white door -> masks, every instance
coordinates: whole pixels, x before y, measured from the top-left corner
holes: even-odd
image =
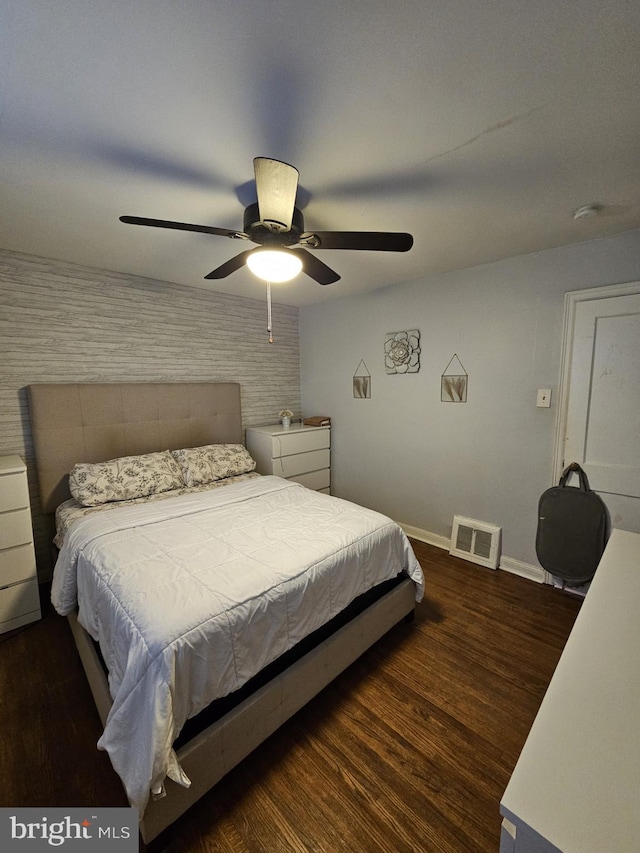
[[[600,493],[610,510],[612,526],[640,530],[640,281],[632,284],[568,294],[563,386],[561,405],[563,413],[559,437],[558,470],[572,462],[578,462],[587,474],[591,488]]]

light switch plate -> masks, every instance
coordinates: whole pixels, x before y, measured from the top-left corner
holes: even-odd
[[[537,392],[536,407],[550,407],[551,403],[551,389],[539,388]]]

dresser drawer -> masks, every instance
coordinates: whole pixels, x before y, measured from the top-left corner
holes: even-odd
[[[314,490],[328,490],[330,485],[330,459],[331,431],[329,427],[320,428],[293,426],[289,429],[285,429],[278,425],[248,428],[246,432],[246,447],[256,461],[256,470],[259,474],[272,475],[295,480]]]
[[[28,613],[37,613],[39,617],[40,605],[37,579],[32,579],[0,590],[0,624],[15,619]]]
[[[277,435],[271,436],[272,450],[272,457],[276,458],[282,456],[287,456],[330,447],[330,429],[322,429],[316,430],[312,429],[310,430],[296,430],[289,433],[284,433]]]
[[[0,476],[0,512],[29,507],[29,497],[27,481],[23,472],[16,472],[7,474]]]
[[[25,508],[0,514],[0,549],[8,548],[32,542],[32,533],[30,513],[29,509]]]
[[[0,551],[0,587],[20,581],[36,577],[36,564],[33,546],[29,543]]]
[[[330,451],[326,449],[284,457],[274,460],[273,474],[287,478],[310,472],[330,467]]]
[[[303,485],[310,489],[318,491],[328,491],[330,486],[330,469],[326,468],[320,470],[291,477],[290,479]]]

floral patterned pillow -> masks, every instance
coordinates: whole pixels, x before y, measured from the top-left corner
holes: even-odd
[[[171,451],[173,455],[180,465],[185,484],[190,487],[208,483],[218,480],[250,472],[255,469],[256,463],[242,444],[217,444]]]
[[[83,506],[95,506],[105,503],[147,496],[183,487],[184,483],[180,467],[169,451],[119,458],[99,463],[80,463],[75,465],[69,476],[69,485],[72,496]]]

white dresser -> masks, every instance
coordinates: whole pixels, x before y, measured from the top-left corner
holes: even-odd
[[[614,529],[500,804],[503,820],[500,853],[633,853],[640,850],[640,728],[637,717],[640,704],[640,677],[638,673],[638,651],[640,647],[640,623],[637,616],[640,597],[640,534]]]
[[[0,634],[41,618],[41,614],[29,501],[26,466],[18,455],[0,457]]]
[[[331,431],[329,426],[315,427],[296,424],[286,428],[279,425],[246,428],[246,447],[257,464],[256,471],[261,474],[278,476],[298,482],[313,490],[329,493],[331,484],[330,471],[330,451]]]

